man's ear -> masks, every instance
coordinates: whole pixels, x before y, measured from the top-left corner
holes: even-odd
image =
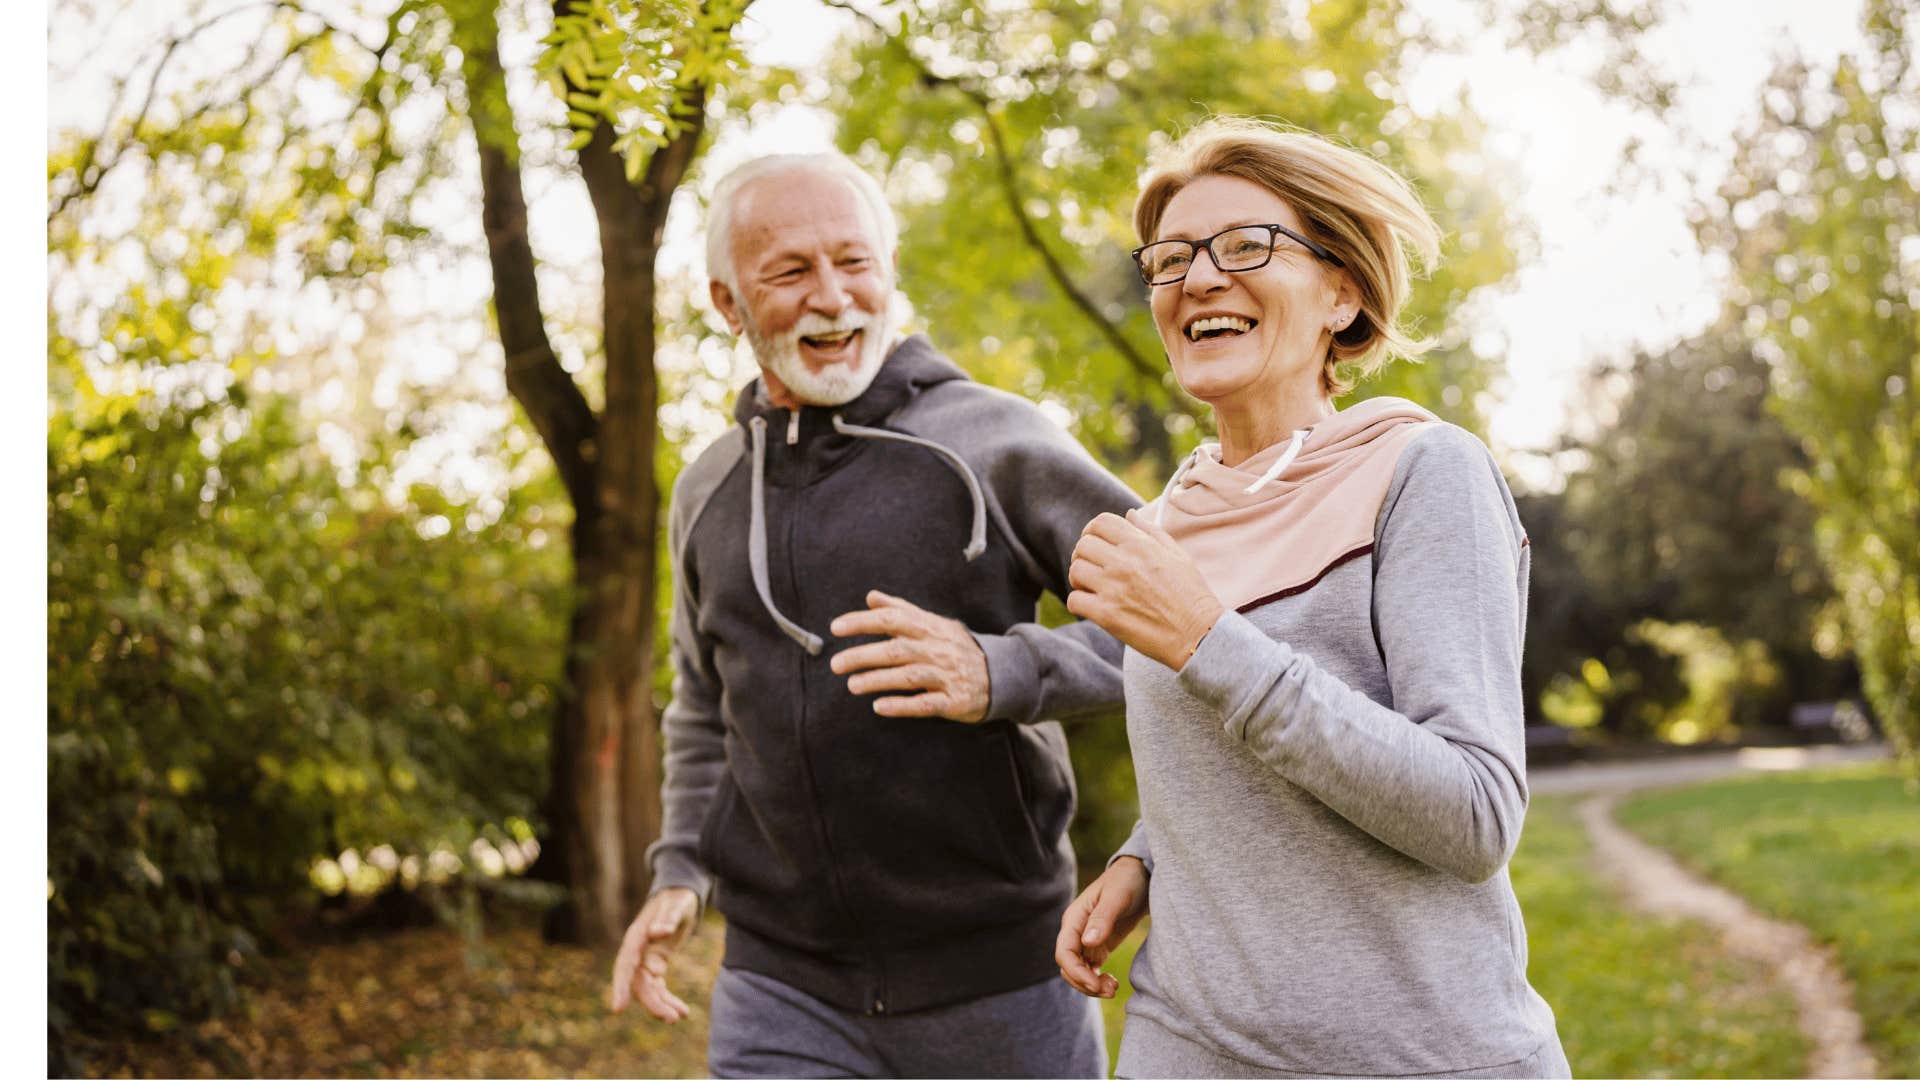
[[[718,280],[710,280],[709,287],[710,298],[715,307],[723,317],[732,333],[737,336],[744,332],[745,326],[738,303],[731,290]]]

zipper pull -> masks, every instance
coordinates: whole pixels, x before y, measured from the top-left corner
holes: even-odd
[[[796,445],[799,438],[801,413],[800,409],[796,408],[790,411],[790,418],[787,431],[786,440],[787,445]]]

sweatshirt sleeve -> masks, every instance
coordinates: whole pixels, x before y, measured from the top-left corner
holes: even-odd
[[[1068,582],[1072,553],[1086,524],[1101,513],[1121,514],[1142,504],[1137,495],[1093,460],[1074,438],[1029,404],[1020,401],[1017,410],[996,419],[1021,426],[1019,437],[1010,439],[986,474],[997,518],[1021,549],[1022,560],[1045,588],[1064,599],[1072,589]],[[990,688],[988,719],[1029,723],[1070,718],[1117,709],[1122,703],[1122,645],[1107,632],[1085,620],[1054,628],[1022,622],[999,634],[973,633],[987,660]]]
[[[1141,860],[1149,876],[1153,871],[1153,862],[1148,831],[1144,819],[1137,820],[1128,839],[1107,861],[1107,866],[1111,867],[1114,861],[1123,856],[1130,856]]]
[[[1243,616],[1229,612],[1214,626],[1179,676],[1186,689],[1218,710],[1226,729],[1271,768],[1377,839],[1404,854],[1470,882],[1485,881],[1505,865],[1517,844],[1527,801],[1520,669],[1527,565],[1525,543],[1504,482],[1486,448],[1470,434],[1448,425],[1417,438],[1404,453],[1376,524],[1373,624],[1386,669],[1393,707],[1380,705],[1321,668],[1300,648],[1272,640]]]
[[[664,750],[661,834],[647,850],[653,893],[670,886],[693,889],[704,910],[710,895],[712,878],[697,856],[699,836],[725,769],[724,729],[719,712],[719,690],[711,649],[693,625],[697,602],[683,552],[693,513],[678,490],[669,515],[669,550],[673,589],[670,623],[670,649],[673,674],[670,701],[662,717]]]

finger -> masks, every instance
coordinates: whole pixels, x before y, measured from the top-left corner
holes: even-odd
[[[944,687],[941,669],[929,664],[911,664],[861,672],[849,678],[847,685],[851,692],[858,695],[889,691],[938,690]]]
[[[1070,592],[1065,601],[1065,605],[1069,613],[1077,617],[1098,623],[1099,602],[1094,593],[1077,588]]]
[[[1115,929],[1126,916],[1133,899],[1126,890],[1117,888],[1104,889],[1092,905],[1092,911],[1089,916],[1087,932],[1084,939],[1088,945],[1100,945],[1110,947],[1117,943],[1110,940]],[[1095,937],[1096,927],[1099,933]]]
[[[1076,544],[1071,555],[1072,562],[1084,561],[1101,566],[1107,565],[1119,551],[1114,544],[1100,537],[1088,535],[1081,538]]]
[[[649,1013],[659,1019],[669,1023],[676,1023],[690,1012],[686,1004],[668,989],[663,979],[644,973],[638,982],[638,1000]]]
[[[1113,544],[1118,544],[1135,531],[1126,519],[1111,513],[1102,513],[1089,522],[1083,530],[1082,539],[1092,536]]]
[[[888,594],[876,589],[868,592],[865,597],[870,609],[876,610],[890,608],[907,612],[922,612],[926,610],[905,599]]]
[[[1083,949],[1091,949],[1105,944],[1114,924],[1114,920],[1108,896],[1112,890],[1106,889],[1104,880],[1097,879],[1083,893],[1078,903],[1084,907],[1081,941]]]
[[[837,674],[846,674],[874,668],[904,665],[926,659],[923,650],[911,641],[898,638],[890,638],[884,641],[868,643],[844,650],[834,655],[830,662],[830,669]]]
[[[1144,509],[1136,508],[1127,512],[1126,520],[1154,539],[1171,546],[1178,546],[1178,542],[1159,524],[1154,522]]]
[[[944,692],[926,692],[907,696],[889,696],[876,699],[873,706],[876,714],[892,718],[943,718],[951,706],[951,698]]]
[[[870,635],[897,636],[913,634],[920,629],[920,619],[926,614],[917,610],[910,611],[897,607],[848,611],[838,616],[829,624],[830,632],[839,637]]]
[[[646,940],[649,945],[655,942],[670,941],[676,938],[688,927],[684,912],[677,910],[661,910],[648,924],[645,932]]]
[[[1056,940],[1055,960],[1064,980],[1083,993],[1097,997],[1100,987],[1098,973],[1087,964],[1082,954],[1081,941],[1086,913],[1082,901],[1075,901],[1063,915],[1062,928]]]
[[[640,928],[640,920],[636,919],[628,928],[613,963],[612,982],[609,995],[609,1005],[611,1010],[617,1013],[623,1011],[630,1002],[632,982],[635,970],[639,963],[643,933]]]
[[[1080,559],[1076,559],[1070,564],[1068,578],[1069,583],[1074,589],[1091,592],[1097,590],[1104,568]]]

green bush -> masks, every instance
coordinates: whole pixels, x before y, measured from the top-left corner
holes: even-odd
[[[461,851],[484,828],[532,818],[546,782],[545,741],[558,690],[567,604],[564,536],[530,543],[552,497],[535,489],[510,493],[499,505],[457,504],[434,488],[415,488],[398,508],[380,493],[401,441],[396,435],[347,474],[316,449],[284,400],[249,403],[238,389],[223,397],[102,396],[85,384],[49,426],[48,694],[50,1055],[62,1072],[66,1031],[160,1030],[231,1004],[240,971],[263,933],[299,908],[316,857],[386,844],[401,852]]]

